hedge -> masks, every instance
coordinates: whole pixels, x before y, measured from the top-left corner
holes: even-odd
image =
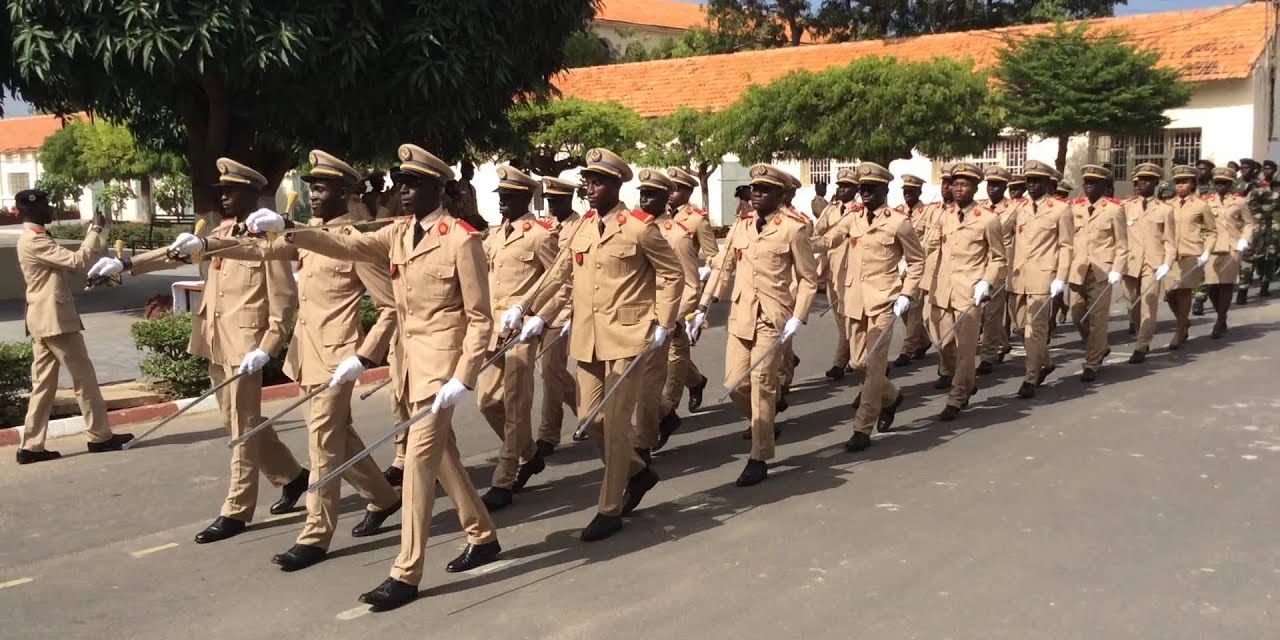
[[[107,245],[113,246],[116,240],[122,240],[125,246],[136,251],[156,248],[170,245],[180,233],[191,231],[187,225],[171,226],[156,226],[150,229],[147,223],[115,222],[108,227]],[[50,237],[57,239],[82,240],[87,232],[87,225],[50,225],[45,229]]]
[[[18,426],[24,423],[28,402],[27,396],[31,388],[31,369],[33,357],[31,342],[0,342],[0,425]]]

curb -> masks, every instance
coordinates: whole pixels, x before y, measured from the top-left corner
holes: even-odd
[[[112,411],[107,414],[109,426],[114,427],[148,422],[165,417],[191,404],[196,398],[186,398],[173,401]],[[47,437],[51,439],[69,436],[87,431],[83,416],[72,416],[49,421]],[[287,383],[262,388],[262,402],[268,402],[300,396],[303,392],[297,383]],[[364,372],[355,386],[367,385],[386,380],[389,375],[388,367],[378,367]],[[0,429],[0,447],[17,446],[21,441],[22,426]],[[202,399],[197,406],[190,409],[187,413],[194,414],[218,410],[217,395]]]

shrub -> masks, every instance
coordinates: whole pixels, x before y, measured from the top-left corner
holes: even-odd
[[[139,367],[143,375],[162,384],[179,397],[190,397],[198,395],[209,388],[208,360],[186,353],[192,329],[192,314],[162,314],[154,318],[133,323],[130,332],[138,349],[149,352]]]
[[[30,377],[33,355],[31,342],[0,342],[0,425],[19,425],[23,422],[27,408],[27,394],[32,386]]]
[[[122,240],[125,246],[134,250],[153,249],[171,244],[180,233],[190,230],[185,226],[157,226],[150,228],[146,223],[116,222],[108,228],[107,245],[113,246],[116,240]],[[56,239],[64,239],[79,240],[83,239],[87,231],[86,225],[51,225],[46,230],[49,236]]]

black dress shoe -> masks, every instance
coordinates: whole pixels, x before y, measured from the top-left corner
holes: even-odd
[[[961,412],[961,407],[951,405],[947,405],[939,415],[939,420],[945,422],[953,421],[958,417]]]
[[[1270,298],[1270,284],[1271,284],[1269,280],[1263,280],[1260,285],[1259,290],[1257,295],[1261,298]]]
[[[951,389],[953,376],[943,376],[939,376],[933,385],[934,389],[941,390]]]
[[[843,445],[846,451],[852,453],[861,452],[872,445],[872,441],[869,434],[861,432],[854,432],[850,439]]]
[[[660,477],[648,466],[647,466],[630,478],[624,496],[624,505],[620,515],[630,515],[639,505],[646,493],[659,483]]]
[[[573,441],[578,442],[585,441],[589,439],[589,434],[586,425],[584,425],[575,430],[571,437]]]
[[[657,451],[665,447],[670,437],[681,425],[681,420],[673,409],[667,415],[663,417],[659,424],[659,439],[655,447],[651,451]]]
[[[688,388],[689,396],[687,406],[690,413],[696,413],[701,407],[703,400],[703,393],[708,381],[707,377],[703,376],[701,381],[698,385]]]
[[[550,457],[555,451],[557,445],[541,439],[535,441],[536,453],[537,456],[544,458]]]
[[[640,448],[633,449],[646,465],[652,464],[652,452],[650,449]]]
[[[1247,304],[1248,298],[1248,292],[1247,288],[1237,289],[1237,296],[1236,294],[1235,304],[1239,305],[1243,305]]]
[[[841,379],[845,376],[845,372],[844,367],[836,365],[830,368],[825,374],[831,381],[837,381]]]
[[[34,451],[21,449],[17,449],[16,458],[17,464],[22,465],[53,460],[60,458],[61,454],[56,451],[45,450],[41,451]]]
[[[516,477],[512,487],[512,492],[519,492],[523,490],[532,476],[540,473],[545,470],[546,464],[544,459],[539,453],[535,453],[533,458],[519,465]]]
[[[403,485],[404,472],[402,468],[393,465],[387,467],[383,472],[383,476],[392,487],[399,487]]]
[[[247,527],[247,522],[229,517],[218,516],[213,523],[195,536],[194,541],[198,544],[203,544],[215,542],[230,538],[243,532]]]
[[[326,557],[327,551],[321,548],[309,545],[295,544],[285,552],[274,555],[271,561],[280,566],[283,571],[290,572],[303,569],[318,563]]]
[[[735,483],[739,487],[744,487],[753,486],[765,480],[768,475],[767,462],[760,460],[748,459],[745,467]]]
[[[382,526],[389,517],[401,509],[402,503],[398,502],[392,506],[380,511],[376,510],[366,510],[365,514],[361,522],[354,526],[351,532],[352,537],[365,537],[375,535],[381,532]]]
[[[908,365],[912,359],[911,355],[906,353],[902,353],[892,362],[892,366],[897,367],[903,367]]]
[[[374,611],[386,611],[398,608],[416,599],[419,594],[418,587],[392,578],[387,578],[383,583],[373,590],[360,595],[358,601],[371,605]]]
[[[792,358],[792,362],[793,368],[798,367],[801,361],[799,357],[793,354]]]
[[[1035,397],[1035,385],[1029,382],[1023,382],[1016,394],[1018,398],[1025,399],[1030,399]]]
[[[1091,368],[1085,367],[1081,375],[1081,381],[1086,383],[1093,382],[1096,380],[1099,374],[1099,370],[1095,368]]]
[[[918,350],[912,354],[912,359],[915,360],[923,359],[932,345],[926,345],[926,346]]]
[[[1036,385],[1037,387],[1042,386],[1047,377],[1057,368],[1055,364],[1049,364],[1041,369],[1038,375]]]
[[[1142,349],[1136,349],[1131,355],[1128,361],[1129,364],[1140,364],[1145,361],[1148,351],[1148,350],[1144,348]]]
[[[779,395],[775,405],[775,413],[781,413],[786,411],[790,407],[786,399],[785,395]]]
[[[287,513],[295,509],[298,501],[305,493],[308,486],[309,472],[305,467],[295,479],[291,481],[282,488],[282,494],[279,500],[270,506],[269,513],[277,515]]]
[[[585,542],[590,542],[603,540],[615,534],[622,529],[623,523],[621,516],[608,516],[601,514],[597,514],[589,524],[580,534],[580,539]]]
[[[886,433],[890,431],[896,417],[896,412],[904,400],[904,395],[900,392],[893,403],[881,409],[877,420],[876,429],[882,433]]]
[[[482,497],[482,501],[490,513],[500,510],[512,504],[513,500],[513,494],[512,490],[498,487],[491,487]]]
[[[1214,325],[1210,334],[1211,339],[1219,339],[1226,334],[1227,328],[1225,321],[1217,321]]]
[[[994,365],[991,362],[983,360],[979,364],[976,369],[976,374],[983,375],[990,374],[993,370]]]
[[[461,554],[446,565],[446,571],[452,573],[464,572],[479,567],[497,560],[501,550],[498,540],[487,543],[478,545],[468,544]]]
[[[88,452],[94,453],[114,451],[118,451],[122,449],[123,445],[133,440],[134,438],[133,434],[125,433],[113,434],[108,440],[101,442],[89,442],[87,445]]]
[[[846,374],[849,374],[854,373],[855,369],[850,365],[845,365],[844,370]]]
[[[1136,324],[1131,322],[1128,326],[1128,330],[1127,331],[1128,335],[1136,335],[1137,328]]]

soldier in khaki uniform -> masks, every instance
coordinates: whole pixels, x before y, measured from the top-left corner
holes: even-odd
[[[997,283],[991,298],[983,307],[983,316],[979,352],[980,360],[977,370],[978,375],[991,373],[995,364],[1002,362],[1011,349],[1010,328],[1008,319],[1009,299],[1006,282]],[[987,206],[999,216],[1005,240],[1006,256],[1013,261],[1014,240],[1018,203],[1007,197],[1006,192],[1010,175],[1007,169],[993,165],[984,170],[988,200]]]
[[[1211,252],[1217,241],[1216,219],[1208,203],[1196,193],[1196,169],[1185,165],[1174,166],[1171,173],[1174,180],[1175,196],[1168,201],[1172,207],[1176,240],[1177,258],[1173,264],[1169,277],[1172,284],[1166,288],[1166,300],[1175,317],[1175,333],[1169,344],[1169,350],[1177,350],[1189,337],[1190,316],[1194,289],[1202,283],[1204,277],[1203,269],[1210,260]]]
[[[591,438],[600,444],[605,467],[597,514],[581,534],[582,541],[597,541],[613,535],[622,529],[622,516],[636,509],[644,496],[660,479],[632,446],[634,408],[641,402],[643,379],[638,370],[621,377],[635,359],[663,349],[675,322],[685,279],[679,260],[656,226],[652,214],[629,210],[619,200],[620,186],[632,178],[631,168],[619,155],[604,149],[592,149],[586,154],[587,166],[581,171],[592,209],[583,219],[579,231],[566,246],[570,260],[561,261],[542,289],[522,306],[534,314],[526,320],[522,338],[528,339],[541,332],[542,318],[555,317],[571,298],[575,325],[570,336],[570,356],[577,361],[579,416],[591,412],[607,392],[613,392],[600,414],[604,417],[590,423]]]
[[[794,351],[794,344],[788,341],[781,346],[782,356],[781,374],[779,379],[780,391],[778,398],[778,412],[785,411],[789,406],[787,400],[794,377],[796,368],[800,362]],[[802,184],[798,178],[788,172],[782,172],[787,185],[784,192],[781,210],[785,213],[789,213],[798,220],[803,220],[808,227],[812,236],[815,221],[795,208],[793,204],[794,197]],[[797,295],[796,288],[800,280],[798,276],[792,281],[792,298]]]
[[[1026,175],[1015,171],[1011,176],[1007,186],[1007,195],[1016,201],[1023,199],[1026,195],[1028,188],[1028,183]]]
[[[807,219],[784,208],[785,194],[791,183],[786,173],[771,165],[757,164],[750,168],[753,215],[741,216],[729,232],[725,258],[716,264],[689,329],[694,338],[705,324],[706,310],[714,298],[723,298],[731,290],[725,374],[726,384],[737,384],[729,391],[734,404],[749,417],[752,446],[747,464],[737,481],[738,487],[755,485],[767,478],[767,461],[774,456],[775,418],[779,396],[779,377],[786,351],[776,343],[789,343],[805,322],[817,288],[816,263]],[[754,365],[749,375],[737,382]]]
[[[940,200],[925,206],[924,231],[919,237],[926,252],[926,265],[920,288],[926,292],[931,291],[939,276],[938,271],[940,256],[936,248],[941,245],[937,241],[944,212],[952,211],[955,205],[952,190],[953,181],[951,173],[955,163],[944,163],[940,169]],[[929,310],[928,305],[920,305],[926,308],[922,310],[923,321],[929,341],[936,343],[941,336]],[[942,375],[943,367],[940,361],[940,376],[933,388],[941,390],[950,388],[950,374]]]
[[[261,422],[262,368],[281,351],[289,334],[288,325],[297,308],[297,288],[289,262],[235,259],[213,256],[200,305],[193,322],[188,352],[209,360],[210,381],[216,386],[236,374],[241,377],[217,394],[224,424],[234,439]],[[275,486],[282,487],[282,497],[270,507],[270,513],[281,514],[292,510],[308,486],[308,474],[271,428],[232,448],[229,491],[219,517],[195,538],[197,543],[217,542],[243,532],[254,516],[260,471]],[[226,157],[217,160],[223,211],[221,223],[209,234],[215,238],[239,237],[245,233],[243,222],[256,209],[267,180],[256,170]],[[108,276],[128,268],[134,275],[172,268],[186,262],[167,247],[124,259],[102,258],[94,268]]]
[[[719,248],[706,210],[694,206],[690,202],[693,191],[701,185],[698,178],[682,168],[676,167],[669,167],[666,174],[673,182],[675,186],[668,203],[673,220],[694,231],[694,244],[698,251],[703,263],[700,272],[701,281],[705,282],[713,260],[718,253]]]
[[[1072,191],[1074,190],[1074,185],[1068,180],[1060,178],[1055,190],[1055,195],[1060,198],[1064,199],[1070,199]]]
[[[1081,381],[1088,382],[1095,380],[1105,357],[1109,353],[1107,328],[1114,285],[1121,283],[1122,272],[1128,265],[1128,244],[1127,226],[1123,210],[1115,201],[1105,197],[1105,183],[1112,181],[1110,171],[1098,165],[1086,165],[1081,168],[1085,196],[1072,202],[1074,233],[1073,261],[1069,279],[1071,317],[1087,347]]]
[[[1023,172],[1029,198],[1016,209],[1014,244],[1010,284],[1023,326],[1023,339],[1026,355],[1024,380],[1017,393],[1018,397],[1026,399],[1035,397],[1035,391],[1055,368],[1048,351],[1049,329],[1053,300],[1065,289],[1073,256],[1074,222],[1070,207],[1051,196],[1051,166],[1031,159],[1025,166]]]
[[[541,342],[543,353],[540,363],[543,369],[543,394],[540,423],[535,445],[542,458],[551,455],[560,442],[565,406],[574,412],[576,405],[575,381],[568,371],[568,336],[572,329],[571,309],[566,306],[558,318],[553,319]],[[575,185],[568,181],[548,177],[543,179],[542,192],[552,219],[550,228],[558,259],[563,261],[560,252],[571,240],[582,217],[572,207]]]
[[[1157,188],[1163,177],[1163,170],[1158,164],[1145,163],[1135,166],[1133,179],[1135,195],[1122,203],[1129,244],[1128,261],[1124,268],[1124,287],[1131,306],[1129,315],[1131,331],[1136,334],[1136,345],[1129,361],[1132,365],[1142,363],[1149,351],[1157,320],[1160,283],[1167,276],[1176,257],[1175,230],[1172,207],[1156,197]]]
[[[489,491],[482,496],[486,507],[492,512],[510,505],[516,492],[521,491],[531,477],[545,469],[545,461],[535,446],[531,426],[534,385],[534,349],[539,345],[518,342],[479,375],[477,395],[480,411],[502,442]],[[555,241],[547,224],[537,221],[530,211],[531,198],[538,182],[513,167],[505,165],[497,167],[499,208],[503,220],[499,226],[491,228],[483,244],[488,266],[490,299],[493,312],[499,315],[530,294],[551,267],[556,255]],[[496,352],[518,327],[494,332],[488,344],[489,352]]]
[[[983,176],[982,170],[975,165],[962,162],[954,165],[951,172],[954,207],[941,209],[938,217],[937,232],[929,237],[925,248],[927,253],[937,252],[937,279],[927,297],[930,306],[931,322],[942,337],[948,337],[947,341],[939,343],[939,386],[950,388],[946,406],[938,418],[944,421],[954,420],[967,405],[976,388],[975,378],[978,336],[981,324],[981,305],[988,301],[993,291],[993,283],[1003,283],[1007,275],[1007,260],[1002,223],[992,210],[973,200]]]
[[[20,446],[15,456],[19,465],[58,459],[60,452],[45,449],[49,415],[57,389],[60,365],[67,367],[89,434],[88,451],[95,452],[118,450],[133,437],[129,434],[112,434],[107,422],[107,409],[81,332],[83,327],[76,309],[68,278],[73,273],[84,272],[103,250],[102,232],[105,221],[100,213],[95,216],[79,249],[74,251],[64,248],[46,235],[45,227],[53,217],[47,193],[37,190],[24,190],[15,195],[15,201],[23,222],[23,231],[18,241],[17,256],[26,286],[26,331],[32,342],[33,360],[31,370],[32,388]]]
[[[489,285],[480,233],[441,206],[443,184],[454,176],[450,166],[416,145],[406,144],[399,147],[400,169],[391,176],[401,185],[404,210],[411,215],[369,234],[291,233],[286,239],[303,249],[336,258],[389,265],[401,342],[406,354],[403,377],[393,382],[402,386],[414,413],[430,411],[409,428],[402,495],[408,511],[402,522],[400,553],[394,561],[390,577],[375,589],[360,595],[360,600],[379,610],[397,608],[418,596],[437,480],[455,503],[468,543],[463,552],[446,566],[446,572],[466,571],[495,560],[501,550],[494,524],[462,464],[452,426],[453,409],[468,390],[475,387],[492,331]],[[258,211],[247,221],[251,231],[280,231],[287,222],[271,211]]]
[[[892,364],[896,367],[906,366],[910,361],[923,358],[931,345],[931,341],[925,326],[924,315],[926,305],[921,303],[911,304],[903,318],[905,333],[901,352]],[[923,247],[923,240],[929,228],[929,209],[920,200],[924,179],[911,174],[905,174],[901,176],[904,203],[898,208],[910,221],[912,226]]]
[[[299,249],[282,238],[268,241],[242,237],[215,237],[204,239],[183,233],[170,248],[184,256],[199,251],[217,251],[221,258],[249,261],[292,260],[298,262],[299,314],[287,352],[285,370],[307,393],[326,388],[311,400],[308,422],[311,481],[315,481],[366,447],[352,426],[351,401],[355,380],[367,369],[382,361],[397,327],[387,264],[354,263]],[[360,232],[343,224],[357,222],[348,210],[349,196],[360,176],[350,165],[322,150],[310,152],[311,171],[301,179],[310,184],[310,202],[315,215],[309,226],[338,227],[321,233],[351,234]],[[271,559],[285,571],[301,570],[325,559],[339,517],[340,483],[334,482],[307,496],[308,517],[293,547]],[[368,502],[363,520],[351,531],[354,538],[378,534],[384,521],[400,509],[400,497],[380,471],[372,458],[365,458],[342,476]],[[359,304],[364,294],[371,294],[379,308],[379,317],[366,335],[361,324]]]
[[[705,264],[697,263],[698,289],[693,295],[695,303],[703,285],[710,273],[710,264],[719,251],[706,211],[694,207],[688,203],[691,192],[700,184],[695,176],[677,167],[668,167],[667,176],[674,184],[668,204],[673,222],[692,234],[693,245],[705,259]],[[701,406],[703,393],[708,381],[691,358],[689,341],[682,322],[677,322],[668,361],[669,373],[663,389],[663,405],[673,410],[679,403],[686,387],[690,395],[687,407],[690,412],[696,412]],[[710,245],[710,249],[705,251],[701,248]],[[666,443],[664,437],[659,447]]]
[[[1221,338],[1227,332],[1227,314],[1231,303],[1232,291],[1239,280],[1242,266],[1242,254],[1248,249],[1255,230],[1254,218],[1249,212],[1247,198],[1231,192],[1235,180],[1228,170],[1214,169],[1213,174],[1214,194],[1204,196],[1214,214],[1216,235],[1209,262],[1204,267],[1205,283],[1208,287],[1208,299],[1212,304],[1217,316],[1211,335],[1213,339]]]
[[[915,302],[924,268],[924,252],[910,219],[900,211],[887,207],[888,184],[894,177],[884,166],[864,161],[857,168],[857,180],[865,209],[846,216],[814,243],[815,248],[843,252],[841,279],[831,285],[842,289],[840,296],[855,357],[861,363],[865,377],[853,423],[854,432],[845,445],[846,451],[857,452],[869,447],[872,429],[889,431],[903,397],[886,376],[889,341],[880,339]],[[899,262],[907,264],[905,275],[899,273]]]
[[[824,253],[826,268],[824,274],[827,285],[826,290],[832,316],[837,328],[837,340],[832,367],[824,374],[830,379],[835,381],[843,378],[852,363],[848,331],[848,323],[845,317],[841,297],[844,279],[846,251],[844,247],[837,244]],[[863,213],[865,207],[857,201],[859,186],[856,168],[847,167],[838,170],[836,183],[835,202],[829,205],[821,212],[815,225],[814,236],[819,237],[836,227],[846,217]]]

